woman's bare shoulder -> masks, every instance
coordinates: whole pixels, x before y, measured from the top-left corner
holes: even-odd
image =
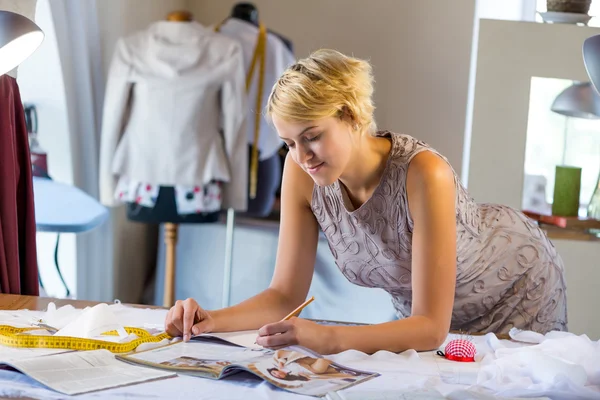
[[[282,195],[290,194],[298,200],[304,202],[309,208],[311,204],[315,182],[293,159],[292,156],[288,153],[285,159],[282,186],[283,190],[289,193],[282,193]]]
[[[454,180],[454,175],[450,164],[439,155],[432,151],[426,150],[420,152],[413,157],[408,167],[408,173],[410,177],[412,175],[421,179],[438,179],[452,181]]]

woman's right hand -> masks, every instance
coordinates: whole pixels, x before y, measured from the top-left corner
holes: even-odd
[[[165,331],[172,337],[183,336],[184,341],[188,341],[192,334],[197,335],[202,333],[211,332],[214,327],[214,321],[209,312],[201,308],[194,299],[189,298],[184,301],[178,300],[172,308],[168,312],[165,321]]]

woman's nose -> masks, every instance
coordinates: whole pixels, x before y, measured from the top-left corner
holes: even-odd
[[[312,151],[308,148],[304,146],[298,146],[298,154],[299,160],[303,163],[306,161],[311,159],[313,155]]]

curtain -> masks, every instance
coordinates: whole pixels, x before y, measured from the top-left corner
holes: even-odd
[[[61,60],[67,105],[75,185],[98,200],[98,173],[99,139],[104,87],[104,75],[102,69],[102,59],[96,0],[51,0],[50,5],[56,33],[59,56]],[[77,298],[100,301],[109,301],[113,299],[113,275],[111,222],[108,221],[95,230],[77,235],[76,239],[77,247]]]

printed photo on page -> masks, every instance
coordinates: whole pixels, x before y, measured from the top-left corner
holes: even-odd
[[[325,358],[312,356],[303,352],[287,348],[275,351],[267,357],[263,357],[247,365],[247,369],[251,372],[263,378],[275,386],[298,393],[313,396],[324,396],[329,392],[343,389],[371,379],[379,374],[356,370],[339,365]]]
[[[277,387],[300,394],[319,397],[325,396],[328,392],[340,390],[363,382],[378,376],[380,374],[357,370],[340,365],[300,347],[287,348],[276,351],[262,348],[249,348],[228,344],[209,341],[191,341],[177,343],[134,354],[117,355],[118,359],[144,366],[211,379],[221,379],[242,371],[247,371]]]

